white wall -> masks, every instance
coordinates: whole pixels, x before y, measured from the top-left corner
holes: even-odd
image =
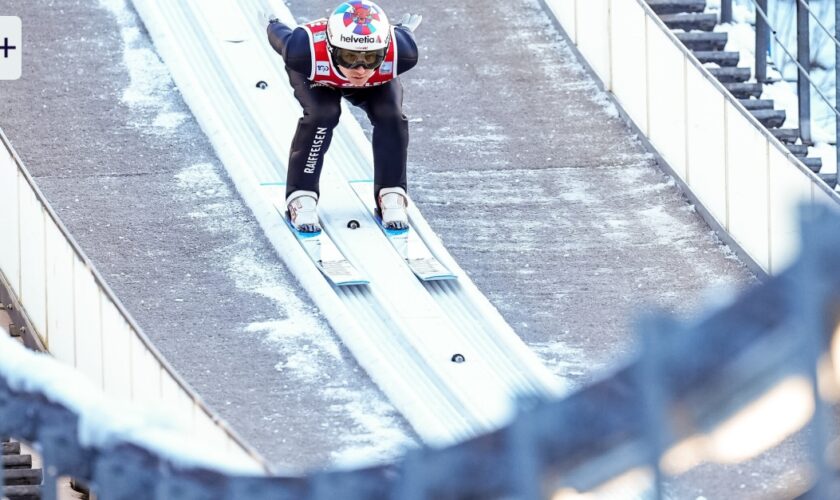
[[[840,197],[811,172],[746,111],[670,32],[643,0],[544,0],[587,62],[632,120],[704,208],[754,262],[770,274],[777,273],[789,264],[798,250],[797,207],[801,202],[817,202],[840,208]]]
[[[190,422],[198,437],[221,446],[243,463],[265,466],[261,457],[243,443],[198,397],[175,373],[135,324],[104,283],[89,261],[72,241],[38,191],[5,137],[0,130],[0,279],[22,306],[38,337],[54,357],[77,368],[115,401],[130,401],[164,408],[175,417]]]

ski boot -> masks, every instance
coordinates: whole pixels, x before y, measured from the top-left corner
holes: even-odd
[[[304,233],[317,233],[321,231],[317,210],[317,206],[318,194],[312,191],[297,190],[290,194],[287,198],[287,205],[289,218],[292,225],[297,231]]]
[[[405,190],[399,187],[393,187],[391,188],[384,188],[380,190],[377,202],[379,209],[383,227],[390,230],[406,230],[409,228],[407,212],[407,196]]]

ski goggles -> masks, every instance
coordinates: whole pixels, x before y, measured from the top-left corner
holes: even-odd
[[[347,49],[335,47],[333,50],[333,55],[337,64],[350,69],[361,67],[365,69],[374,69],[379,67],[382,63],[385,57],[385,49],[381,49],[373,51],[355,51]]]

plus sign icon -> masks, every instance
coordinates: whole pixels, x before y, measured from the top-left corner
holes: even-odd
[[[0,80],[15,80],[20,78],[22,71],[22,24],[20,18],[15,16],[0,16]]]

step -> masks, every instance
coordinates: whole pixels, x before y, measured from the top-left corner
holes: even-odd
[[[2,459],[2,466],[5,468],[27,468],[31,467],[32,463],[32,459],[31,455],[4,455]]]
[[[736,67],[740,60],[740,53],[731,51],[713,51],[697,50],[692,52],[700,63],[706,64],[707,63],[713,63],[723,67]]]
[[[784,110],[766,109],[759,109],[757,110],[750,110],[750,113],[763,124],[766,128],[777,128],[782,126],[786,119],[786,113]]]
[[[20,454],[20,442],[3,442],[1,446],[2,446],[2,455]]]
[[[40,485],[43,478],[42,469],[4,469],[4,480],[6,485]]]
[[[770,129],[770,131],[777,139],[783,143],[790,144],[794,144],[799,138],[799,128],[778,128],[776,129]]]
[[[827,185],[833,189],[837,188],[837,181],[838,177],[836,173],[821,173],[817,175],[827,184]]]
[[[30,485],[17,485],[15,486],[5,486],[3,489],[3,495],[10,500],[40,500],[41,496],[40,486]]]
[[[814,173],[819,173],[822,166],[822,158],[817,158],[806,157],[804,158],[799,158],[800,161]]]
[[[654,12],[658,14],[672,14],[686,12],[703,12],[706,7],[706,0],[647,0],[647,2]]]
[[[786,144],[786,148],[793,154],[798,157],[806,157],[808,153],[808,146],[801,144]]]
[[[728,38],[728,34],[724,32],[691,32],[687,33],[675,33],[676,37],[690,50],[709,51],[722,51],[726,46]]]
[[[713,31],[717,24],[718,18],[716,14],[696,13],[679,13],[675,14],[664,14],[660,15],[661,20],[671,29],[680,29],[686,31],[704,31],[708,32]]]
[[[708,68],[711,74],[716,77],[719,81],[728,83],[745,82],[751,78],[751,68],[731,67],[723,67],[721,68]]]
[[[723,85],[734,97],[741,99],[746,99],[750,97],[759,97],[762,92],[762,85],[758,83],[739,83],[736,82],[732,83],[723,83]]]
[[[751,111],[753,110],[774,109],[774,101],[770,99],[739,99],[739,101],[746,109]]]
[[[70,482],[70,488],[75,491],[84,495],[90,496],[91,490],[90,486],[86,483],[80,480],[71,477]]]

